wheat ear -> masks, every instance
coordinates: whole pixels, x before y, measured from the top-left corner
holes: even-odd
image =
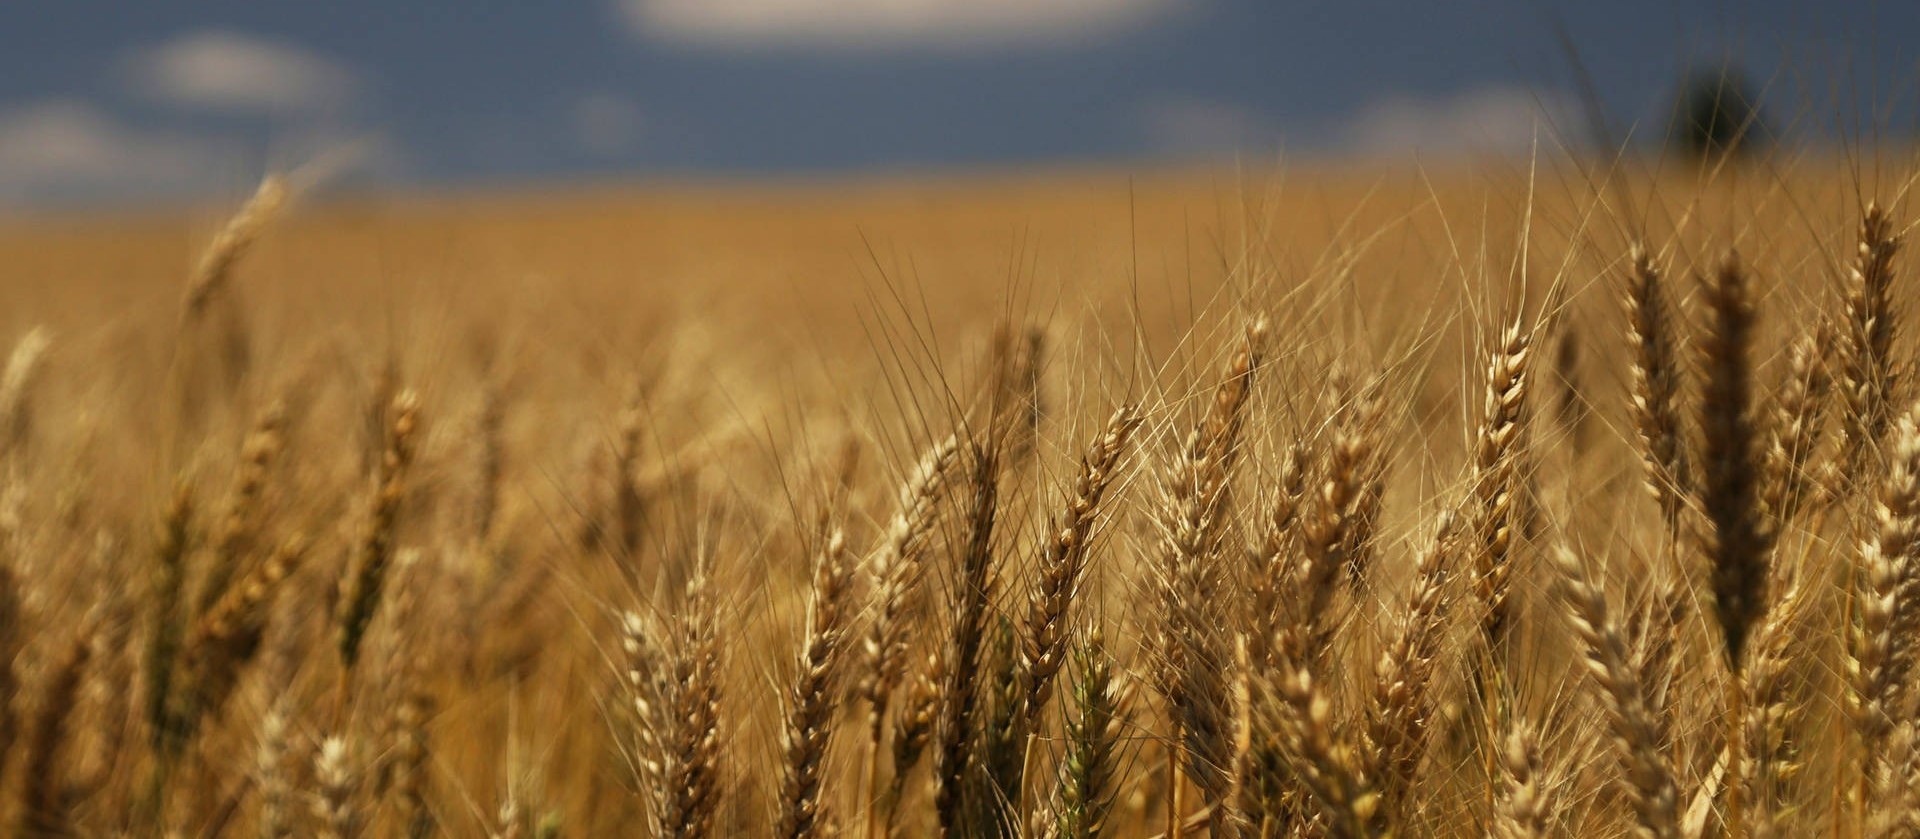
[[[1125,713],[1122,696],[1102,635],[1096,628],[1073,650],[1071,695],[1073,710],[1067,717],[1063,733],[1065,748],[1059,767],[1050,823],[1045,835],[1059,839],[1098,839],[1107,829],[1120,770],[1118,749]]]
[[[1071,625],[1070,609],[1080,587],[1103,497],[1118,475],[1118,467],[1133,434],[1143,420],[1136,407],[1129,405],[1117,409],[1081,458],[1080,467],[1065,510],[1055,516],[1042,549],[1037,571],[1038,581],[1030,597],[1021,650],[1025,695],[1023,701],[1028,731],[1036,729],[1047,699],[1047,692],[1062,663],[1067,628]]]
[[[1223,572],[1223,542],[1230,513],[1230,483],[1240,452],[1240,438],[1252,392],[1253,381],[1264,352],[1266,323],[1259,319],[1249,325],[1239,346],[1230,357],[1207,411],[1163,473],[1156,508],[1158,531],[1154,569],[1159,586],[1164,623],[1156,668],[1157,685],[1172,715],[1171,728],[1185,773],[1199,789],[1213,816],[1210,823],[1216,836],[1237,836],[1241,820],[1232,803],[1235,727],[1228,663],[1231,659],[1229,638],[1220,620],[1224,612],[1218,593]]]
[[[0,376],[0,464],[12,468],[32,438],[32,396],[42,376],[46,351],[51,344],[49,332],[41,326],[29,330],[17,341]]]
[[[1772,532],[1761,510],[1760,442],[1753,422],[1751,353],[1756,319],[1746,271],[1736,256],[1729,255],[1712,273],[1703,293],[1709,314],[1709,325],[1702,336],[1700,352],[1704,378],[1698,417],[1703,445],[1699,503],[1708,525],[1703,535],[1710,566],[1714,611],[1722,630],[1726,660],[1732,672],[1740,671],[1747,634],[1765,614]]]
[[[191,275],[182,310],[189,319],[202,315],[215,296],[230,284],[233,268],[252,245],[265,227],[282,209],[291,193],[285,177],[275,174],[263,179],[254,193],[228,221],[205,249]]]
[[[72,835],[70,803],[67,797],[63,756],[67,742],[72,713],[92,651],[94,629],[89,621],[69,645],[63,657],[50,672],[27,740],[23,747],[22,784],[18,805],[19,826],[16,835],[30,837],[59,837]]]
[[[204,612],[221,599],[251,544],[260,518],[259,509],[272,468],[284,450],[289,408],[284,400],[277,400],[263,411],[242,443],[240,458],[212,546],[212,553],[201,583],[196,611]]]
[[[1916,653],[1913,638],[1920,629],[1920,604],[1914,601],[1920,590],[1920,407],[1898,419],[1892,434],[1888,470],[1873,510],[1873,533],[1862,543],[1856,596],[1855,621],[1848,646],[1849,709],[1861,751],[1861,773],[1867,784],[1865,807],[1874,808],[1887,804],[1881,786],[1887,741],[1898,726],[1914,721],[1906,698]]]
[[[1476,586],[1485,612],[1483,633],[1495,651],[1504,649],[1510,624],[1511,554],[1516,520],[1515,503],[1520,487],[1520,460],[1523,454],[1532,339],[1517,316],[1503,330],[1497,345],[1489,354],[1484,405],[1473,456],[1473,475],[1470,485],[1472,512],[1468,522],[1475,539],[1473,550]]]
[[[805,633],[801,649],[798,677],[789,696],[785,738],[785,761],[777,835],[797,839],[831,835],[835,832],[821,797],[836,700],[832,682],[847,633],[850,590],[854,567],[842,533],[836,526],[823,535],[814,562]]]
[[[355,799],[360,779],[355,765],[350,742],[345,738],[334,736],[323,739],[315,759],[314,770],[315,789],[312,800],[314,818],[319,822],[317,836],[321,839],[356,839],[360,834],[365,814],[356,807]]]
[[[1662,274],[1646,247],[1635,245],[1629,257],[1631,263],[1626,286],[1627,338],[1632,354],[1629,409],[1641,446],[1647,490],[1655,499],[1670,532],[1677,532],[1679,514],[1692,485],[1691,460],[1683,429],[1680,401],[1685,384],[1676,348],[1684,339],[1682,323],[1671,316]]]
[[[1903,242],[1894,232],[1891,217],[1877,205],[1868,205],[1861,222],[1855,256],[1845,275],[1845,315],[1847,330],[1841,349],[1839,375],[1846,411],[1842,419],[1841,450],[1838,457],[1840,485],[1829,489],[1837,496],[1874,479],[1866,468],[1873,463],[1896,410],[1898,385],[1893,346],[1897,332],[1893,262]]]
[[[1407,592],[1404,625],[1383,650],[1374,669],[1375,678],[1365,718],[1377,781],[1389,810],[1397,810],[1403,796],[1412,788],[1425,749],[1433,706],[1428,687],[1434,678],[1436,660],[1446,639],[1446,615],[1451,555],[1455,549],[1454,517],[1444,513],[1428,548],[1420,555],[1414,570],[1412,588]]]
[[[1283,658],[1268,685],[1261,691],[1253,713],[1261,719],[1261,728],[1274,738],[1270,747],[1278,750],[1293,777],[1320,803],[1320,815],[1328,836],[1337,839],[1384,839],[1393,835],[1392,823],[1377,791],[1365,775],[1359,752],[1334,726],[1332,699],[1326,687],[1305,667]]]
[[[362,640],[380,602],[387,568],[393,556],[401,507],[406,493],[408,472],[414,457],[419,419],[419,399],[412,391],[403,391],[395,398],[371,511],[352,562],[341,585],[339,604],[335,617],[337,647],[342,665],[341,700],[343,708]]]
[[[1681,839],[1677,782],[1667,756],[1666,714],[1648,705],[1649,694],[1632,664],[1623,634],[1611,620],[1604,594],[1590,578],[1583,562],[1570,550],[1561,546],[1555,553],[1560,576],[1556,591],[1582,647],[1587,672],[1600,691],[1600,703],[1621,762],[1624,790],[1633,808],[1637,832],[1648,839]]]
[[[974,732],[980,693],[979,681],[989,614],[995,591],[995,553],[993,539],[998,503],[998,456],[994,448],[975,446],[972,453],[971,499],[966,516],[967,534],[960,553],[952,622],[943,659],[945,680],[940,689],[934,734],[939,744],[934,754],[935,808],[942,831],[950,835],[983,828],[969,824],[964,800],[972,775],[979,770],[974,752]]]
[[[873,555],[867,567],[875,590],[872,620],[862,646],[865,666],[859,690],[870,709],[870,738],[877,750],[883,728],[889,699],[901,677],[912,641],[909,612],[924,581],[926,559],[940,516],[940,503],[959,452],[959,439],[951,435],[929,449],[901,489],[894,517],[888,528],[885,542]]]
[[[1763,506],[1776,532],[1788,527],[1801,509],[1814,483],[1815,471],[1809,466],[1821,444],[1832,381],[1827,369],[1827,358],[1831,353],[1832,331],[1823,320],[1816,329],[1794,342],[1790,351],[1787,371],[1778,393],[1766,449]]]
[[[1550,797],[1549,784],[1537,735],[1528,723],[1512,720],[1499,756],[1503,778],[1495,811],[1495,820],[1490,834],[1497,839],[1547,839],[1551,834],[1555,802]]]

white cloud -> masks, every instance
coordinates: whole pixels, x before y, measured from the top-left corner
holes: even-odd
[[[600,92],[582,97],[573,104],[569,116],[576,140],[582,150],[598,156],[614,156],[631,149],[640,136],[644,126],[639,108],[630,100],[610,93]]]
[[[32,103],[0,113],[0,202],[15,204],[106,195],[175,195],[198,192],[240,180],[233,157],[220,141],[199,135],[138,129],[120,122],[89,104],[75,100],[57,99]]]
[[[184,131],[142,125],[122,119],[84,100],[46,99],[0,111],[0,207],[26,207],[134,199],[177,199],[216,195],[242,195],[260,175],[261,169],[301,172],[305,181],[325,184],[346,177],[367,176],[378,179],[402,176],[408,167],[404,150],[386,134],[376,131],[305,129],[286,132],[266,143],[209,131]]]
[[[1216,100],[1183,98],[1168,98],[1149,101],[1142,110],[1147,142],[1157,150],[1177,155],[1221,156],[1245,152],[1270,152],[1278,147],[1278,133],[1272,124],[1254,109],[1236,103]]]
[[[705,46],[744,48],[785,45],[827,49],[880,50],[907,47],[975,48],[1056,43],[1106,35],[1142,25],[1175,8],[1181,0],[616,0],[620,13],[638,35]]]
[[[355,75],[346,67],[326,57],[294,45],[228,31],[209,30],[186,34],[134,55],[127,67],[134,85],[155,99],[169,104],[216,111],[267,113],[329,113],[350,105],[359,85]]]
[[[1344,151],[1375,155],[1418,153],[1424,156],[1445,156],[1478,153],[1501,154],[1525,153],[1538,140],[1541,150],[1552,150],[1556,143],[1555,130],[1570,130],[1566,116],[1572,112],[1562,97],[1518,87],[1497,86],[1478,89],[1439,99],[1392,97],[1367,106],[1348,122],[1339,139]]]

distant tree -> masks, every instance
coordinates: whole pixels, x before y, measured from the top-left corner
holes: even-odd
[[[1768,130],[1757,102],[1743,74],[1729,64],[1718,67],[1694,70],[1683,80],[1675,115],[1677,126],[1672,136],[1685,154],[1696,159],[1713,160],[1732,155],[1743,156],[1762,149],[1769,139]]]

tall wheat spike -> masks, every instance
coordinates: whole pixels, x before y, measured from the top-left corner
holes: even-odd
[[[950,626],[943,661],[945,679],[940,687],[933,735],[938,741],[934,755],[935,809],[941,830],[952,836],[990,829],[973,823],[966,798],[978,771],[975,749],[981,690],[980,681],[990,610],[995,598],[996,564],[994,533],[998,510],[999,453],[990,446],[974,446],[971,453],[970,499],[965,516],[966,534],[960,550]]]
[[[1747,695],[1744,705],[1744,744],[1739,752],[1745,765],[1738,773],[1746,787],[1741,798],[1746,811],[1743,819],[1752,836],[1761,839],[1785,835],[1779,821],[1783,814],[1782,798],[1787,780],[1796,768],[1790,763],[1794,744],[1789,740],[1806,711],[1792,691],[1790,668],[1797,662],[1793,648],[1800,610],[1806,608],[1805,589],[1797,584],[1785,590],[1753,637],[1753,651],[1743,677]]]
[[[1143,420],[1136,407],[1127,404],[1116,410],[1083,455],[1066,509],[1052,519],[1036,570],[1037,580],[1029,601],[1021,649],[1025,693],[1022,703],[1030,731],[1040,720],[1051,682],[1062,664],[1067,631],[1072,624],[1070,608],[1079,591],[1104,496],[1119,474],[1117,470],[1131,437]]]
[[[1772,531],[1761,509],[1761,445],[1753,419],[1753,372],[1750,358],[1756,321],[1747,272],[1736,256],[1729,254],[1712,273],[1702,293],[1710,320],[1701,338],[1700,353],[1704,377],[1698,418],[1702,441],[1702,468],[1699,503],[1708,525],[1703,534],[1710,569],[1714,611],[1721,629],[1729,670],[1741,671],[1747,634],[1765,615]]]
[[[4,372],[0,372],[0,465],[10,470],[19,468],[17,462],[32,438],[32,397],[42,376],[46,353],[51,344],[50,333],[44,327],[34,327],[21,336],[8,357]]]
[[[1894,232],[1891,217],[1876,204],[1870,204],[1863,213],[1855,256],[1845,275],[1845,309],[1847,329],[1839,365],[1839,377],[1847,410],[1842,418],[1842,449],[1838,458],[1841,486],[1831,488],[1841,494],[1873,480],[1866,468],[1877,459],[1879,447],[1897,410],[1900,384],[1894,351],[1898,323],[1895,305],[1893,260],[1902,245],[1902,238]]]
[[[50,672],[22,753],[22,785],[16,810],[19,821],[15,835],[27,837],[62,837],[72,835],[71,814],[67,797],[65,762],[61,759],[70,739],[73,707],[91,657],[94,628],[88,624],[68,646],[59,663]]]
[[[18,732],[18,719],[14,706],[20,686],[20,676],[15,663],[26,637],[27,629],[23,624],[22,603],[19,580],[14,570],[14,559],[0,552],[0,755],[12,754]],[[0,790],[5,788],[7,761],[0,760]]]
[[[1634,811],[1637,833],[1648,839],[1682,839],[1679,815],[1678,786],[1667,751],[1669,740],[1664,710],[1648,706],[1648,693],[1632,663],[1624,635],[1612,621],[1603,592],[1591,579],[1582,560],[1570,550],[1561,546],[1555,553],[1560,576],[1556,590],[1583,649],[1585,668],[1600,692],[1600,704],[1619,757],[1622,775],[1619,781]]]
[[[959,437],[949,436],[928,450],[901,489],[894,518],[888,527],[884,545],[875,551],[867,567],[875,589],[872,619],[862,645],[865,666],[859,689],[870,709],[870,738],[877,749],[891,693],[899,681],[911,647],[911,608],[925,580],[927,555],[940,517],[940,503],[960,450]]]
[[[1920,555],[1920,406],[1899,417],[1892,434],[1888,473],[1873,509],[1873,530],[1861,546],[1860,574],[1855,599],[1856,620],[1848,646],[1849,709],[1861,750],[1861,773],[1868,785],[1865,806],[1876,810],[1890,805],[1882,764],[1886,759],[1888,740],[1899,726],[1914,723],[1909,698],[1916,651],[1914,636],[1920,629]]]
[[[1631,351],[1629,408],[1641,445],[1647,489],[1655,499],[1670,530],[1678,528],[1678,518],[1694,479],[1688,445],[1683,427],[1681,401],[1685,385],[1677,348],[1685,341],[1684,321],[1673,317],[1667,297],[1663,275],[1645,246],[1637,245],[1631,251],[1626,297],[1627,337]]]
[[[1510,731],[1502,747],[1500,758],[1504,775],[1491,834],[1496,839],[1545,839],[1550,836],[1555,814],[1538,737],[1531,727],[1523,721],[1515,720],[1510,723]]]
[[[1517,316],[1503,328],[1496,346],[1489,352],[1484,405],[1472,462],[1470,531],[1475,537],[1473,552],[1476,587],[1485,611],[1483,633],[1495,651],[1506,648],[1511,615],[1510,605],[1513,541],[1517,527],[1516,498],[1521,489],[1521,457],[1524,450],[1533,338]]]
[[[1228,663],[1231,659],[1230,640],[1220,621],[1225,612],[1219,595],[1223,573],[1223,543],[1231,510],[1229,499],[1231,479],[1240,453],[1240,436],[1264,348],[1266,324],[1263,318],[1249,325],[1239,346],[1228,360],[1210,406],[1161,477],[1160,496],[1156,506],[1158,535],[1153,566],[1159,588],[1163,623],[1155,672],[1158,687],[1168,706],[1183,769],[1213,812],[1210,824],[1215,837],[1239,835],[1240,819],[1232,803],[1235,727]]]
[[[261,722],[254,763],[259,800],[258,835],[263,839],[285,839],[293,835],[292,816],[292,784],[287,772],[289,724],[283,701],[276,701]]]
[[[848,627],[850,590],[854,566],[846,547],[844,535],[836,526],[822,535],[814,565],[797,680],[789,696],[785,741],[784,777],[781,795],[778,835],[796,839],[834,834],[835,828],[823,808],[823,784],[836,702],[833,683]]]
[[[1411,590],[1407,593],[1404,624],[1382,652],[1374,669],[1374,682],[1365,713],[1367,739],[1377,781],[1388,809],[1397,813],[1406,794],[1413,788],[1433,722],[1434,699],[1429,691],[1446,636],[1447,590],[1456,539],[1454,514],[1444,513],[1429,546],[1417,559]]]
[[[1325,473],[1312,496],[1313,504],[1294,519],[1298,527],[1297,541],[1302,555],[1285,586],[1296,600],[1289,610],[1293,613],[1278,636],[1276,653],[1303,661],[1324,658],[1339,619],[1332,614],[1335,595],[1345,586],[1358,590],[1366,572],[1380,500],[1379,484],[1385,472],[1378,388],[1369,388],[1367,393],[1347,399],[1336,414],[1333,439],[1326,453]]]
[[[275,174],[264,177],[255,192],[229,220],[204,250],[190,278],[183,308],[185,314],[189,319],[201,316],[220,292],[229,285],[234,267],[249,249],[266,226],[281,210],[290,196],[290,185],[285,177]]]
[[[366,815],[357,807],[356,797],[360,780],[350,740],[332,735],[322,741],[315,759],[314,772],[315,789],[312,796],[312,810],[318,825],[316,835],[322,839],[355,839],[360,835]]]
[[[722,758],[721,680],[723,665],[717,610],[707,570],[701,569],[688,579],[684,601],[674,618],[673,642],[666,661],[649,663],[643,658],[638,615],[628,615],[630,683],[652,738],[652,754],[642,757],[654,767],[649,779],[656,796],[655,814],[657,835],[679,839],[698,839],[714,834],[724,790]],[[640,669],[651,666],[661,668],[657,680]]]
[[[342,665],[341,695],[344,700],[364,635],[380,602],[387,568],[393,556],[399,516],[407,487],[406,481],[415,453],[419,419],[419,398],[411,391],[403,391],[393,402],[391,423],[379,471],[371,511],[352,561],[342,582],[335,622],[337,648]]]
[[[251,549],[261,515],[259,510],[272,468],[285,449],[285,435],[289,420],[288,405],[284,400],[277,400],[263,410],[242,444],[240,457],[211,548],[212,552],[201,582],[196,611],[205,612],[227,593],[227,588],[247,552]]]
[[[1119,743],[1126,714],[1124,701],[1102,633],[1094,628],[1072,652],[1071,711],[1067,716],[1062,735],[1065,751],[1060,761],[1051,815],[1044,834],[1059,839],[1096,839],[1107,831],[1120,769]]]
[[[193,509],[191,486],[182,481],[177,488],[162,524],[148,591],[148,631],[143,669],[147,720],[156,748],[167,756],[176,755],[185,745],[183,734],[172,715],[176,661],[188,618],[180,601],[184,583],[186,558],[191,549]]]
[[[1302,665],[1283,658],[1266,688],[1258,693],[1253,713],[1261,718],[1260,727],[1276,739],[1276,746],[1287,758],[1289,769],[1320,805],[1319,820],[1329,836],[1338,839],[1382,839],[1395,835],[1395,829],[1376,789],[1365,774],[1359,749],[1334,725],[1332,699],[1326,686]]]
[[[1296,439],[1288,446],[1279,471],[1278,486],[1272,490],[1267,513],[1262,522],[1260,541],[1249,548],[1251,571],[1256,578],[1250,626],[1247,635],[1249,661],[1256,667],[1270,666],[1274,657],[1273,642],[1296,611],[1284,606],[1300,589],[1303,552],[1301,544],[1302,520],[1309,510],[1309,473],[1314,455],[1305,440]]]
[[[1818,476],[1810,465],[1821,446],[1832,381],[1826,362],[1831,354],[1832,332],[1824,320],[1817,328],[1794,342],[1790,351],[1787,371],[1777,397],[1766,448],[1763,507],[1778,528],[1785,526],[1797,516]]]

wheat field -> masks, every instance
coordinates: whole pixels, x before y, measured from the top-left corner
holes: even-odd
[[[1920,835],[1920,446],[1905,175],[1889,165],[1779,157],[1712,168],[1542,161],[1404,170],[1356,167],[600,189],[567,193],[331,198],[278,175],[230,207],[6,220],[0,227],[0,340],[11,341],[0,397],[0,824],[16,836],[505,837],[700,836],[1755,837]]]

